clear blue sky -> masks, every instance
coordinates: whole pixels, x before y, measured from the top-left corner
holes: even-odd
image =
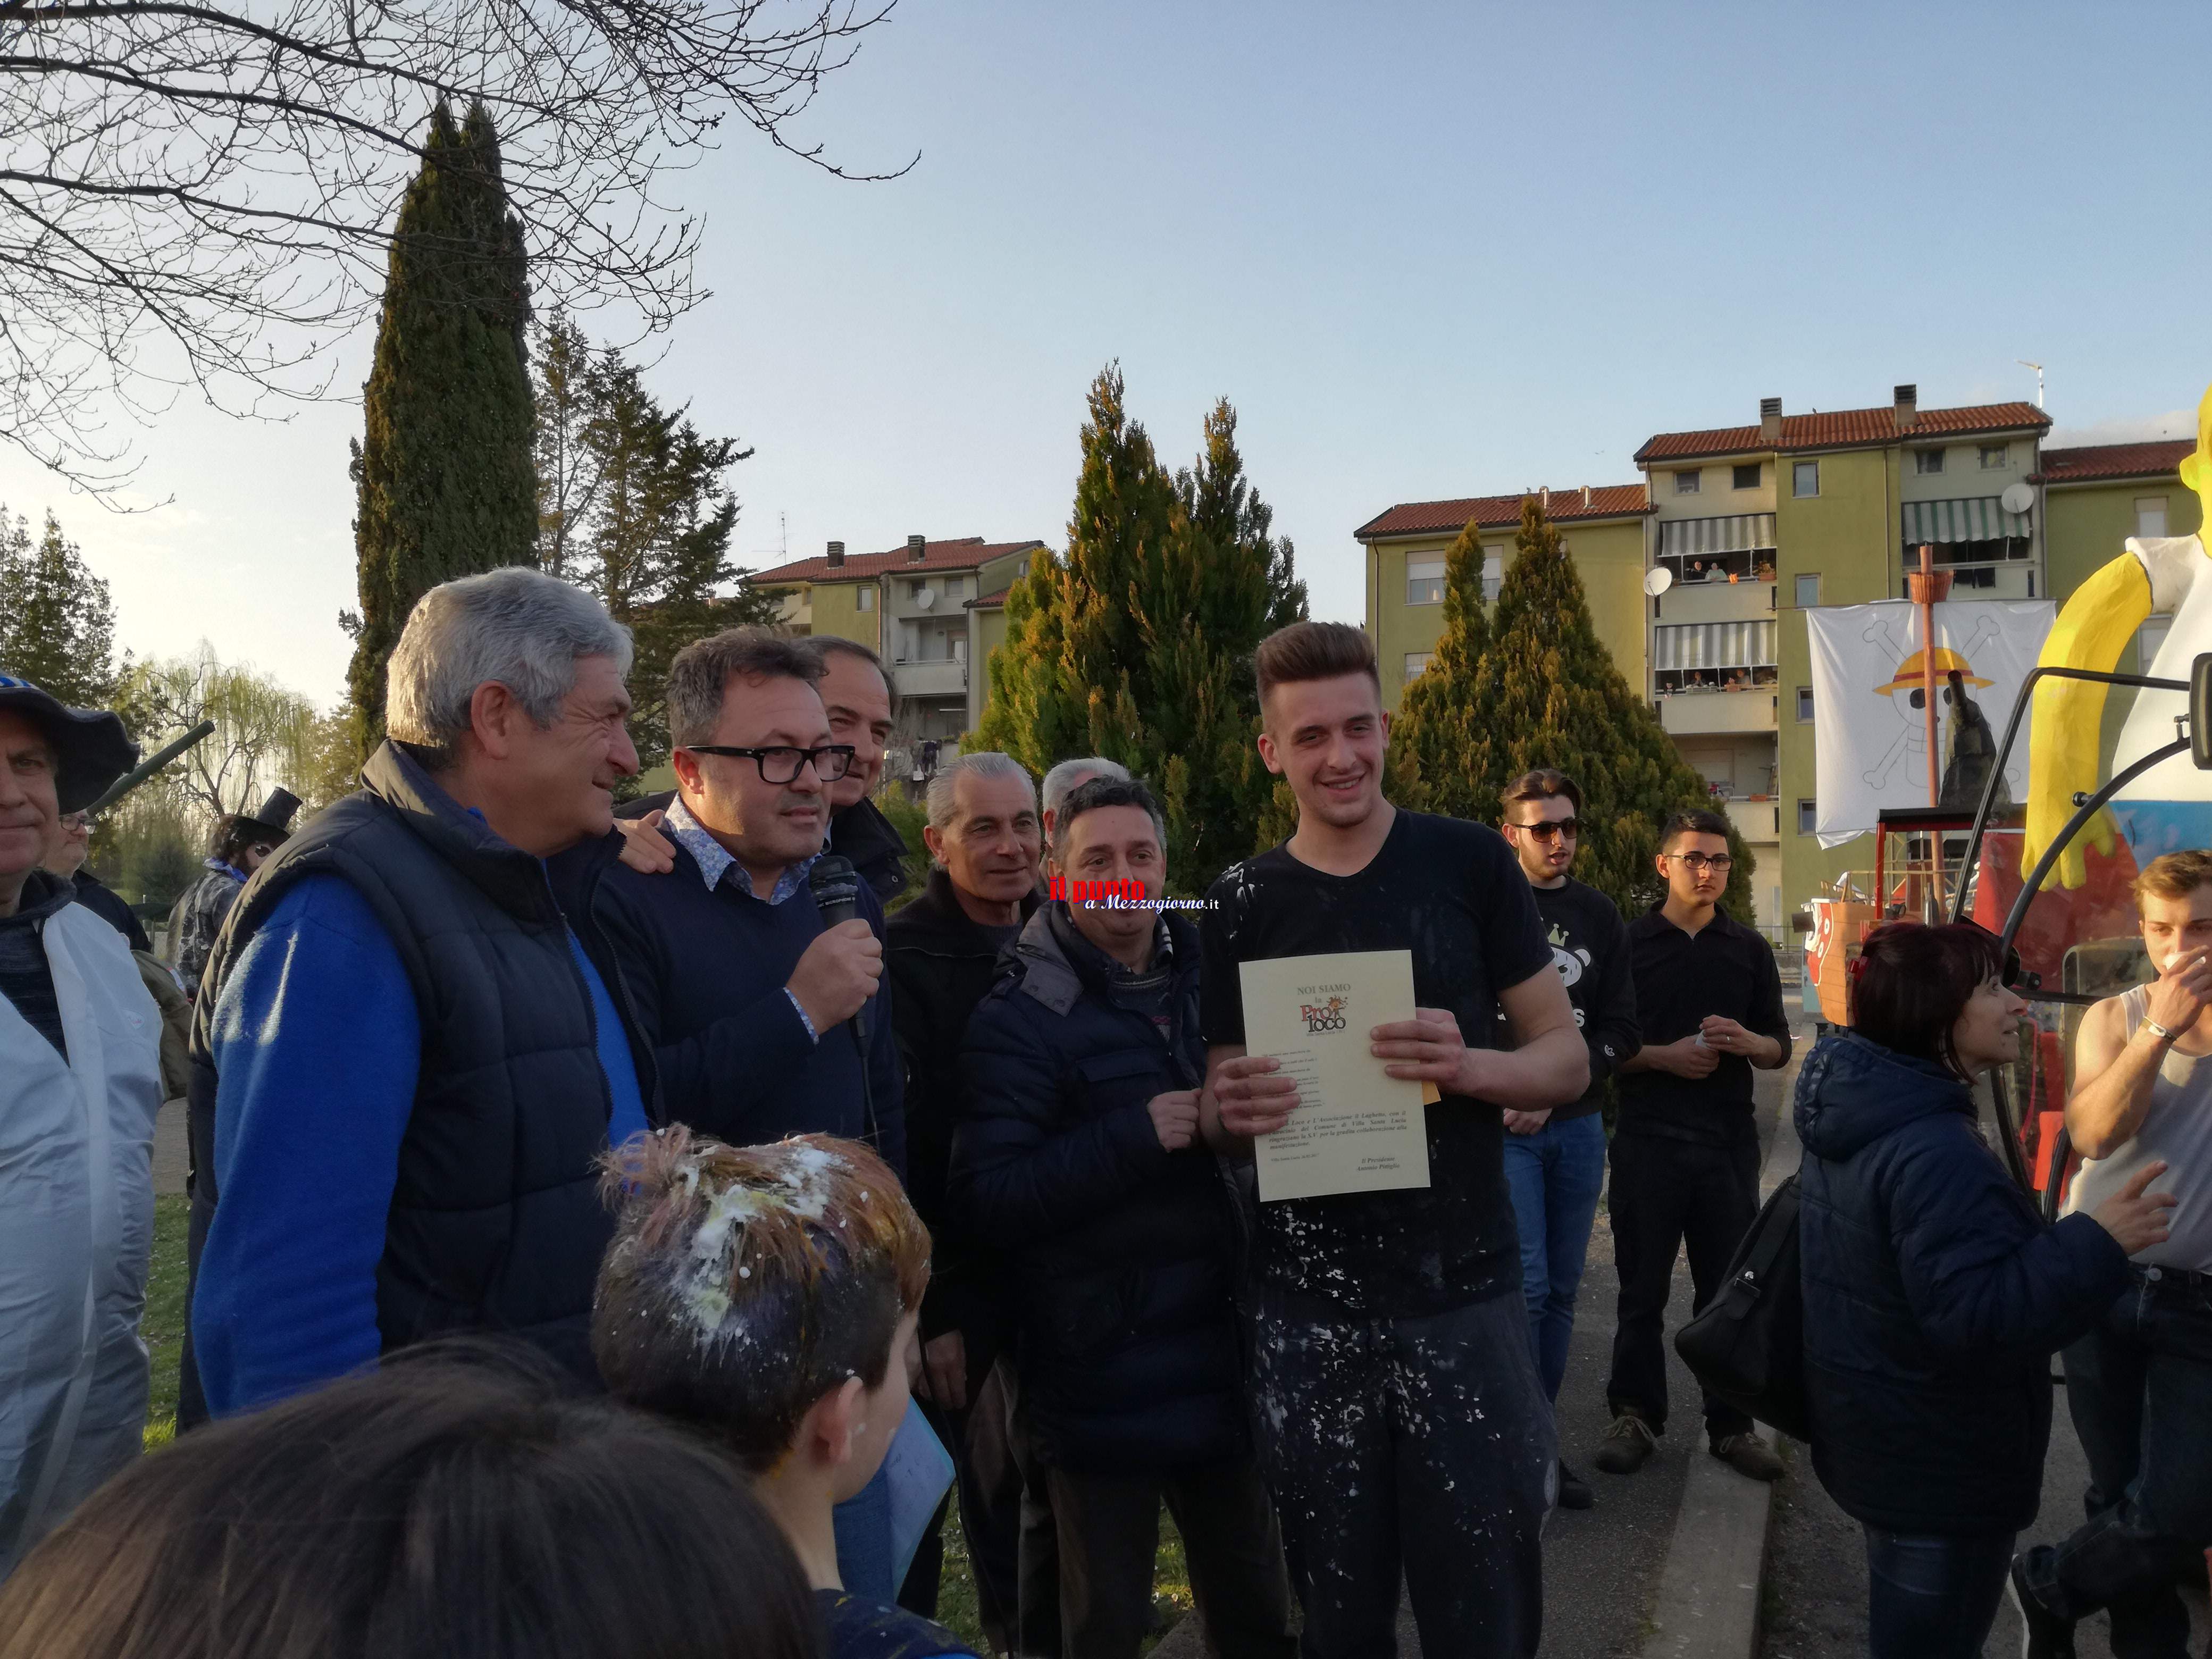
[[[856,169],[921,160],[896,183],[840,184],[738,132],[677,186],[708,218],[701,279],[715,295],[681,325],[653,385],[759,453],[737,470],[744,561],[893,546],[909,532],[1064,541],[1085,385],[1107,360],[1122,363],[1133,409],[1171,462],[1188,459],[1214,397],[1236,404],[1249,470],[1296,546],[1317,616],[1357,617],[1362,599],[1354,527],[1395,501],[1634,480],[1631,454],[1654,430],[1752,422],[1762,394],[1793,410],[1885,404],[1893,381],[1916,380],[1923,406],[2033,396],[2022,357],[2043,361],[2060,427],[2107,436],[2193,404],[2212,377],[2203,155],[2212,146],[2212,9],[2199,6],[1416,6],[906,0],[817,104],[805,130]],[[0,459],[0,500],[33,516],[51,503],[118,591],[123,645],[166,653],[204,638],[327,701],[339,692],[348,645],[333,618],[353,595],[346,448],[359,409],[339,404],[270,428],[179,408],[147,435],[140,495],[174,505],[118,520],[12,459]],[[337,383],[359,385],[367,339],[347,350]]]

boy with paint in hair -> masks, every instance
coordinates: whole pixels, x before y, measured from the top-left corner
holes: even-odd
[[[727,1146],[678,1127],[630,1141],[607,1157],[606,1194],[617,1211],[617,1234],[601,1268],[593,1305],[592,1351],[612,1395],[629,1405],[687,1424],[726,1447],[751,1478],[756,1493],[783,1528],[816,1590],[833,1659],[975,1659],[975,1651],[951,1632],[914,1613],[848,1594],[840,1580],[832,1510],[872,1479],[905,1413],[917,1353],[916,1318],[928,1276],[929,1235],[887,1165],[864,1146],[828,1136],[805,1135],[751,1148]]]

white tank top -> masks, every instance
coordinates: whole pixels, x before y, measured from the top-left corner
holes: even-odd
[[[2148,1163],[2164,1160],[2170,1168],[2153,1183],[2153,1190],[2172,1192],[2179,1200],[2170,1213],[2169,1239],[2136,1254],[2136,1261],[2195,1271],[2212,1271],[2212,1056],[2191,1057],[2168,1047],[2153,1085],[2148,1112],[2136,1135],[2105,1159],[2084,1159],[2072,1183],[2066,1213],[2093,1212]],[[2120,998],[2126,1036],[2130,1038],[2147,1014],[2148,988],[2138,987]]]

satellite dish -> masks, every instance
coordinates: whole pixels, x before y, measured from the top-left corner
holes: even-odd
[[[933,607],[936,595],[934,591],[927,587],[923,587],[914,595],[915,604],[924,611]]]
[[[2026,514],[2033,505],[2034,493],[2030,485],[2023,482],[2016,482],[2007,487],[1999,498],[2001,506],[2005,512],[2016,515]]]
[[[1674,581],[1674,572],[1664,567],[1654,567],[1647,574],[1643,585],[1646,594],[1656,599],[1669,589]]]

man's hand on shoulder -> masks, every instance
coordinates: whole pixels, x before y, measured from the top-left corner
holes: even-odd
[[[644,874],[665,874],[675,868],[675,845],[660,828],[665,814],[656,810],[635,819],[616,818],[614,826],[624,838],[619,860],[630,868]]]

